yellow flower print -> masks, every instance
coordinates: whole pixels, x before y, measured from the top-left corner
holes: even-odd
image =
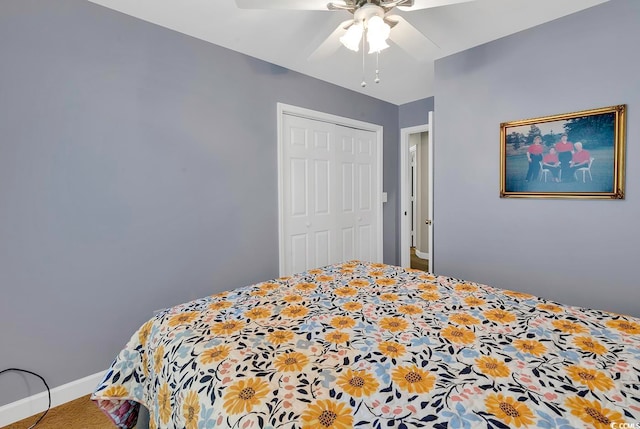
[[[423,275],[419,276],[420,279],[425,280],[431,281],[436,279],[436,276],[431,274],[421,274]]]
[[[229,295],[229,291],[223,291],[218,293],[210,295],[211,298],[224,298],[228,296]]]
[[[441,330],[441,336],[454,343],[465,344],[469,344],[475,342],[475,336],[474,332],[466,328],[457,327],[452,325],[450,325]]]
[[[302,424],[300,429],[349,429],[353,427],[353,422],[352,409],[345,404],[331,399],[321,399],[309,405],[307,409],[302,413],[301,418]]]
[[[420,295],[420,296],[423,300],[430,301],[438,301],[441,297],[441,295],[439,293],[435,292],[425,292]]]
[[[497,323],[506,324],[510,323],[516,320],[516,318],[514,314],[508,311],[496,308],[494,309],[488,310],[482,313],[486,318]]]
[[[154,413],[150,410],[149,429],[157,429],[157,425],[155,417],[153,414]]]
[[[183,416],[185,420],[185,429],[198,429],[198,424],[200,409],[200,405],[198,395],[195,391],[189,391],[184,401],[183,406]]]
[[[307,356],[299,352],[293,352],[289,353],[285,353],[277,357],[274,363],[277,370],[281,372],[289,372],[302,371],[305,366],[309,363]]]
[[[555,313],[559,313],[563,311],[561,307],[557,305],[549,303],[543,303],[537,305],[537,308],[544,311],[547,311]]]
[[[178,313],[178,314],[171,316],[168,323],[170,327],[175,327],[179,325],[188,324],[192,322],[197,318],[200,313],[192,311],[190,312]]]
[[[397,280],[389,278],[382,278],[375,280],[375,282],[377,285],[384,286],[391,286],[396,284],[397,282]]]
[[[527,426],[532,424],[536,421],[533,413],[526,404],[520,402],[513,398],[505,396],[501,394],[490,394],[485,401],[486,410],[504,422],[509,426],[518,428],[522,426]]]
[[[209,304],[209,309],[213,311],[219,311],[228,308],[232,306],[232,303],[228,301],[220,301]]]
[[[353,269],[354,268],[358,265],[358,261],[348,261],[350,262],[346,262],[341,265],[342,268],[349,268]]]
[[[597,370],[576,366],[576,365],[567,367],[567,372],[574,381],[586,386],[592,391],[597,390],[601,390],[605,391],[614,387],[614,381],[603,372]]]
[[[165,424],[169,421],[171,414],[171,400],[168,383],[163,383],[160,388],[158,392],[157,398],[158,402],[158,414],[160,418],[161,423]]]
[[[596,429],[609,429],[612,427],[612,423],[624,423],[623,416],[618,412],[605,408],[596,400],[590,401],[581,397],[576,396],[568,398],[565,402],[565,405],[571,410],[571,414],[573,414],[592,427]]]
[[[422,308],[416,305],[408,304],[406,305],[402,305],[398,307],[397,311],[403,314],[412,315],[422,314]]]
[[[292,331],[280,330],[272,332],[267,335],[267,340],[273,344],[277,345],[292,341],[294,337],[294,333]]]
[[[292,305],[283,309],[280,313],[282,316],[295,319],[296,318],[303,318],[308,314],[309,310],[308,308],[302,305]]]
[[[573,340],[575,345],[581,349],[586,352],[593,353],[597,355],[602,355],[608,352],[606,347],[602,345],[603,344],[596,340],[591,337],[583,336],[573,338]]]
[[[335,279],[334,276],[326,275],[320,275],[316,277],[316,281],[321,282],[330,282],[334,280]]]
[[[627,334],[632,335],[636,335],[640,334],[640,323],[630,321],[623,319],[616,320],[612,320],[607,322],[607,326],[615,329]]]
[[[288,303],[298,303],[303,301],[303,300],[302,296],[293,294],[289,295],[285,295],[282,299],[284,299],[282,300]]]
[[[301,292],[309,292],[315,290],[317,287],[317,285],[313,283],[307,282],[303,282],[305,283],[298,283],[295,287],[295,289]]]
[[[164,356],[164,346],[159,346],[158,348],[153,351],[153,359],[154,367],[153,367],[155,374],[160,374],[162,367],[163,360]]]
[[[229,320],[222,322],[216,322],[211,325],[211,331],[216,335],[231,335],[241,330],[246,326],[245,322],[237,320]]]
[[[381,270],[372,270],[374,271],[369,271],[369,273],[368,273],[370,277],[382,277],[386,274],[383,273],[385,272]]]
[[[429,372],[412,365],[413,366],[401,366],[394,369],[392,373],[392,381],[397,384],[399,388],[410,393],[427,393],[433,388],[436,378]]]
[[[385,317],[380,320],[379,323],[380,328],[387,330],[391,332],[399,332],[403,331],[407,329],[408,325],[407,321],[401,318],[397,317]]]
[[[497,377],[507,377],[511,374],[510,370],[504,362],[498,359],[492,357],[486,356],[482,356],[484,357],[477,358],[475,362],[476,365],[483,374],[496,378]]]
[[[397,358],[405,354],[406,350],[405,346],[399,343],[391,341],[383,341],[378,346],[379,351],[388,357],[393,358]]]
[[[449,319],[450,322],[460,325],[469,326],[475,325],[480,323],[480,320],[466,313],[457,313],[450,316]]]
[[[343,332],[339,331],[332,331],[334,332],[330,332],[325,335],[325,340],[326,340],[332,343],[339,344],[349,341],[350,337],[349,335]]]
[[[343,297],[348,297],[357,295],[357,290],[351,287],[346,286],[344,287],[336,288],[333,292],[336,296]]]
[[[102,396],[110,398],[122,398],[127,396],[128,395],[128,391],[124,386],[120,385],[113,385],[104,390],[102,394]]]
[[[478,287],[474,285],[467,283],[460,283],[462,284],[458,284],[454,287],[456,292],[468,293],[472,293],[478,291]]]
[[[259,286],[261,290],[268,291],[273,291],[279,288],[279,285],[276,283],[272,283],[266,282],[268,283],[263,283]]]
[[[361,309],[363,307],[361,303],[351,301],[343,304],[342,307],[344,310],[352,312],[353,311],[357,311]]]
[[[225,345],[219,345],[203,351],[199,357],[202,364],[207,365],[213,362],[219,362],[223,360],[228,357],[230,351],[230,347]]]
[[[331,319],[331,326],[335,327],[337,329],[347,329],[353,327],[356,323],[354,319],[350,317],[344,316],[337,316]]]
[[[434,284],[428,283],[421,283],[417,285],[417,287],[418,289],[425,292],[433,292],[438,290],[438,286]]]
[[[464,298],[464,300],[465,304],[469,306],[476,307],[483,306],[486,302],[484,299],[473,296],[471,296]]]
[[[308,270],[308,273],[312,275],[316,275],[321,274],[324,272],[320,269],[310,269],[312,270]]]
[[[369,286],[369,281],[365,279],[361,278],[357,278],[357,279],[352,280],[349,282],[349,286],[358,288],[365,287]]]
[[[139,329],[138,334],[139,343],[144,347],[150,334],[152,325],[153,325],[153,319],[148,321]]]
[[[567,320],[561,319],[563,320],[557,320],[552,322],[552,325],[557,329],[563,332],[568,333],[574,334],[579,333],[586,333],[587,329],[582,325]]]
[[[354,371],[348,368],[347,371],[338,378],[337,383],[344,391],[353,397],[369,396],[377,391],[379,384],[373,375],[364,370]]]
[[[265,297],[269,292],[265,290],[259,289],[258,290],[254,290],[250,292],[250,295],[253,296]]]
[[[246,414],[252,411],[255,406],[259,405],[269,392],[269,387],[268,383],[258,378],[241,379],[229,387],[224,394],[223,403],[223,407],[227,414]]]
[[[372,268],[378,269],[382,269],[388,266],[383,263],[372,263],[368,265]]]
[[[244,313],[244,316],[248,318],[249,319],[263,319],[269,317],[271,314],[271,310],[263,306],[257,306],[259,307],[255,307],[248,311]]]
[[[145,349],[142,349],[142,368],[145,376],[148,377],[149,375],[149,363],[148,354]]]
[[[393,302],[398,300],[398,295],[394,293],[384,293],[380,295],[380,298],[382,301]]]
[[[530,294],[522,292],[508,290],[504,290],[503,293],[508,296],[521,299],[529,299],[534,298],[534,296]]]
[[[538,357],[546,353],[547,349],[540,341],[536,340],[517,339],[512,343],[516,348],[523,352],[531,354]]]

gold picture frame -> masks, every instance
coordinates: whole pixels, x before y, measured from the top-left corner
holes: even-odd
[[[500,198],[547,198],[624,199],[625,163],[625,137],[626,105],[612,106],[575,112],[500,123]]]

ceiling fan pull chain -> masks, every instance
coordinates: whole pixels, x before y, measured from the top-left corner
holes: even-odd
[[[362,77],[363,79],[361,83],[361,87],[366,87],[365,74],[365,37],[362,37]]]
[[[375,76],[376,76],[374,81],[376,84],[380,82],[379,73],[379,52],[380,51],[376,52],[376,65]]]

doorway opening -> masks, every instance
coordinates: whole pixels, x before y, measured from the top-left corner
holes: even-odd
[[[432,118],[432,112],[429,112],[429,124],[401,129],[401,184],[401,238],[400,242],[401,250],[401,265],[433,273],[433,144],[431,128]]]

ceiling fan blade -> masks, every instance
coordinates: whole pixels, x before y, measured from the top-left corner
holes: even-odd
[[[235,0],[237,7],[241,9],[269,9],[292,10],[329,10],[327,5],[332,1],[330,0]],[[332,3],[342,4],[345,2],[341,0]]]
[[[418,10],[450,5],[454,4],[470,2],[475,0],[413,0],[413,6],[398,6],[398,9],[405,11],[409,11]]]
[[[405,51],[417,60],[422,61],[433,59],[439,54],[440,47],[434,42],[423,34],[417,29],[402,17],[398,15],[389,15],[384,19],[395,23],[390,33],[389,38],[399,47]]]
[[[308,58],[308,61],[315,61],[324,59],[334,54],[341,47],[340,37],[345,34],[348,28],[353,24],[353,20],[346,20],[339,24],[331,34],[314,50]]]

